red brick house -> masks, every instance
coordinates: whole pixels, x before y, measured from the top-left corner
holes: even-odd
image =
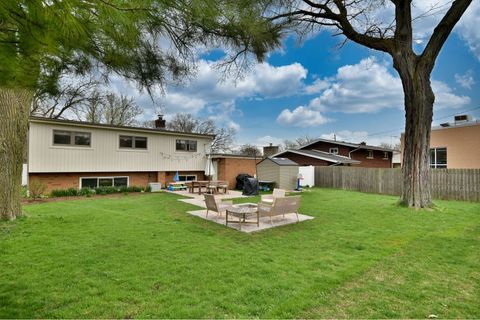
[[[318,166],[341,165],[376,168],[392,168],[392,158],[394,150],[381,147],[368,145],[364,143],[357,144],[348,142],[323,139],[317,139],[295,150],[286,150],[273,155],[276,157],[282,157],[287,158],[297,163],[302,166],[311,165]]]
[[[256,175],[256,164],[262,160],[262,157],[255,157],[247,155],[223,154],[212,154],[211,156],[215,170],[215,174],[212,180],[217,180],[228,181],[229,189],[234,189],[236,184],[236,177],[240,174],[249,174],[253,176]]]

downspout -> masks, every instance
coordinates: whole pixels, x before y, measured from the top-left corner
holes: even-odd
[[[352,153],[361,149],[363,148],[357,148],[351,151],[349,151],[349,155],[348,153],[350,160],[351,158],[351,153]]]

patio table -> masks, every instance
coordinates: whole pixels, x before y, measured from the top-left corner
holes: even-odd
[[[241,231],[242,223],[252,224],[256,224],[259,228],[259,217],[258,208],[257,204],[251,203],[245,203],[243,204],[237,204],[230,207],[226,210],[226,224],[228,227],[228,223],[239,223],[239,228]],[[238,218],[238,220],[229,220],[229,215],[233,216]],[[256,221],[247,221],[247,219],[251,219],[252,217],[256,217]]]

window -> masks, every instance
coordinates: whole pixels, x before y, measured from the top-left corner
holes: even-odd
[[[447,149],[445,148],[433,148],[431,149],[430,150],[430,167],[433,168],[447,168]]]
[[[336,155],[338,155],[338,148],[330,148],[329,151],[329,153]]]
[[[119,138],[119,147],[121,148],[142,149],[147,149],[147,138],[145,137],[129,136],[125,136],[121,135]]]
[[[87,132],[79,132],[59,130],[53,130],[53,145],[76,146],[82,146],[89,147],[91,144],[91,133]]]
[[[367,159],[372,159],[374,158],[374,154],[373,150],[367,150]]]
[[[197,180],[197,176],[195,175],[179,175],[179,181],[195,181]]]
[[[176,142],[176,151],[185,151],[196,152],[197,150],[197,141],[195,140],[183,140],[177,139]]]
[[[384,151],[383,159],[386,160],[390,159],[389,158],[389,152],[388,151]]]
[[[119,187],[124,186],[128,186],[129,184],[129,178],[127,177],[87,177],[85,178],[80,178],[80,188],[93,188],[111,186]]]

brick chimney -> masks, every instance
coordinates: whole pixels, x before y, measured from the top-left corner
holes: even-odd
[[[264,146],[263,149],[263,156],[264,158],[269,157],[279,152],[279,146],[273,146],[273,145],[271,142],[269,146]]]
[[[158,119],[155,120],[155,128],[158,129],[165,129],[166,125],[166,121],[167,120],[163,119],[163,115],[158,115]]]

